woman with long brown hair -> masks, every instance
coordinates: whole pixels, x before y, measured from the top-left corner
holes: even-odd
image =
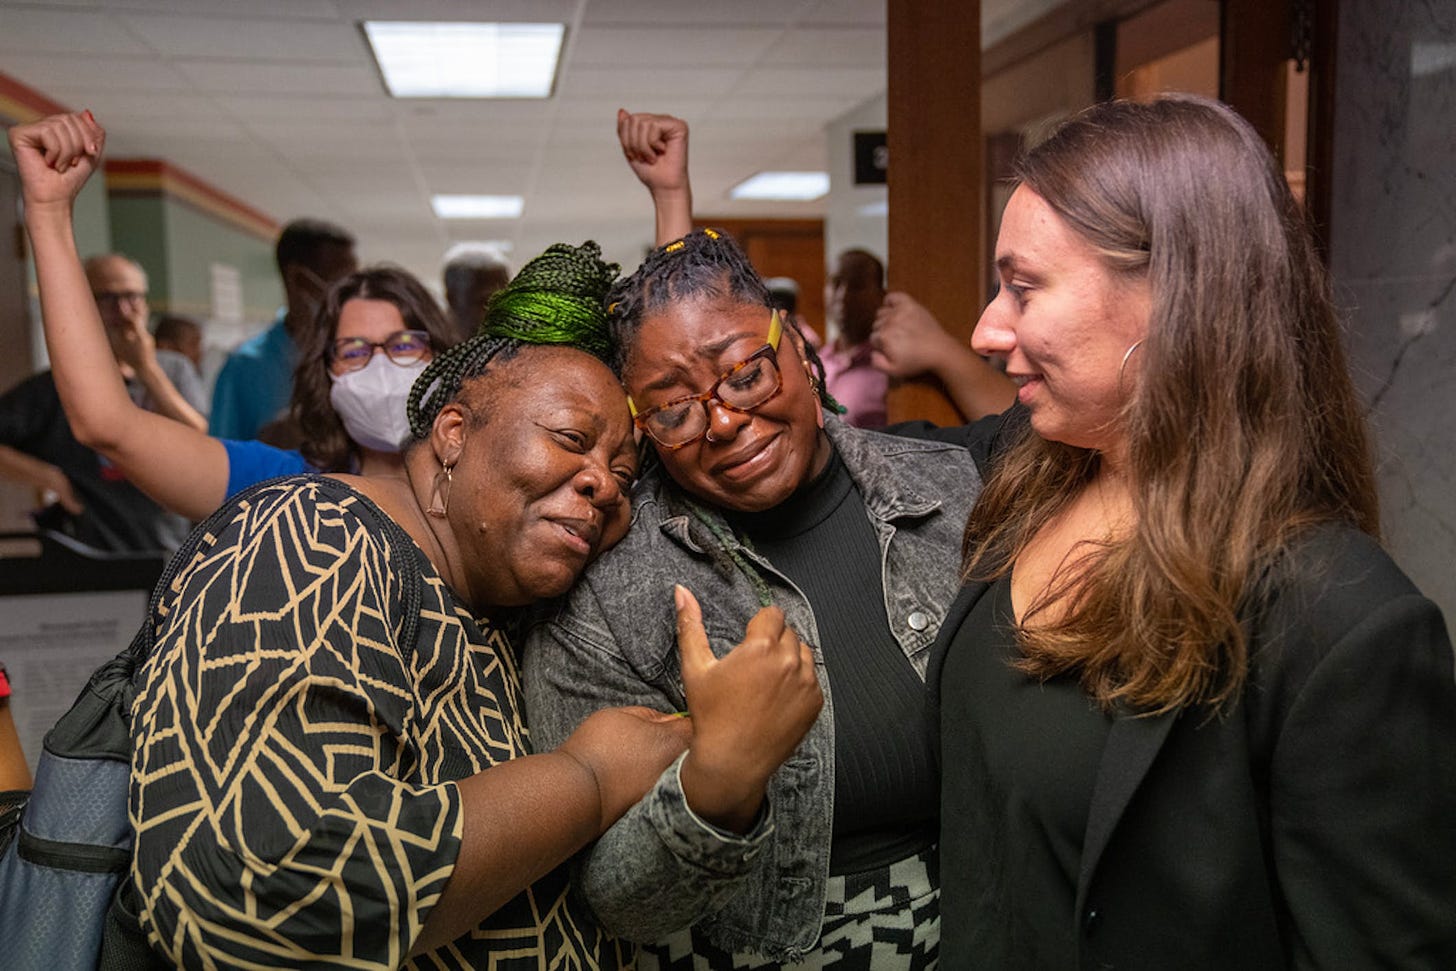
[[[1440,615],[1381,550],[1371,454],[1324,274],[1298,207],[1259,136],[1228,107],[1200,98],[1100,104],[1069,121],[1023,158],[995,252],[1002,287],[975,329],[974,349],[1004,355],[1022,407],[1010,413],[992,473],[970,517],[964,545],[966,586],[944,625],[931,668],[942,742],[942,957],[948,968],[1456,966],[1456,698],[1450,643]]]

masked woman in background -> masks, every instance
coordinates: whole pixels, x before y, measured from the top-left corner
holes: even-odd
[[[277,476],[311,471],[350,472],[368,476],[400,476],[404,470],[401,450],[410,435],[404,407],[412,382],[433,356],[457,340],[435,299],[411,274],[397,267],[378,266],[358,271],[336,282],[326,293],[312,344],[303,348],[295,375],[292,412],[306,439],[299,452],[257,442],[216,439],[197,429],[137,406],[126,392],[90,290],[71,270],[81,266],[70,228],[71,200],[58,200],[58,209],[35,195],[48,180],[46,161],[25,135],[41,126],[66,130],[102,151],[106,134],[88,113],[57,116],[11,130],[39,276],[53,285],[40,287],[43,324],[57,390],[76,439],[106,457],[138,488],[163,507],[198,521],[243,487]],[[67,226],[65,234],[45,230],[59,220]]]

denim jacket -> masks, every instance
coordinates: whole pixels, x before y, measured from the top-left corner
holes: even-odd
[[[815,654],[825,704],[815,726],[769,782],[766,810],[745,836],[723,832],[696,817],[686,805],[674,764],[646,796],[584,855],[577,885],[605,928],[628,939],[651,943],[693,924],[720,948],[758,952],[778,961],[796,960],[816,944],[822,922],[832,834],[834,762],[833,706],[813,612],[801,591],[761,556],[740,546],[768,584],[774,602]],[[529,723],[537,752],[558,745],[590,713],[603,707],[634,704],[672,712],[685,707],[675,632],[672,586],[680,582],[697,594],[712,649],[720,657],[738,643],[761,604],[749,579],[722,553],[710,531],[685,508],[681,490],[658,470],[644,478],[634,498],[633,524],[626,539],[594,563],[570,595],[541,614],[528,636],[523,661]],[[982,480],[969,450],[961,445],[862,431],[830,417],[826,429],[863,498],[881,549],[884,603],[894,637],[923,679],[931,645],[957,589],[962,530]]]

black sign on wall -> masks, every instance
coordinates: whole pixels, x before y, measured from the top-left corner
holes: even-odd
[[[854,185],[887,184],[888,156],[886,131],[854,131],[853,136],[854,166]]]

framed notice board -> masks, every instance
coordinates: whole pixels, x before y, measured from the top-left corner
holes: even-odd
[[[95,669],[127,647],[146,615],[150,594],[166,563],[163,554],[98,554],[60,536],[8,535],[0,538],[0,660],[6,666],[12,689],[10,707],[24,753],[33,773],[45,733],[73,702]]]

